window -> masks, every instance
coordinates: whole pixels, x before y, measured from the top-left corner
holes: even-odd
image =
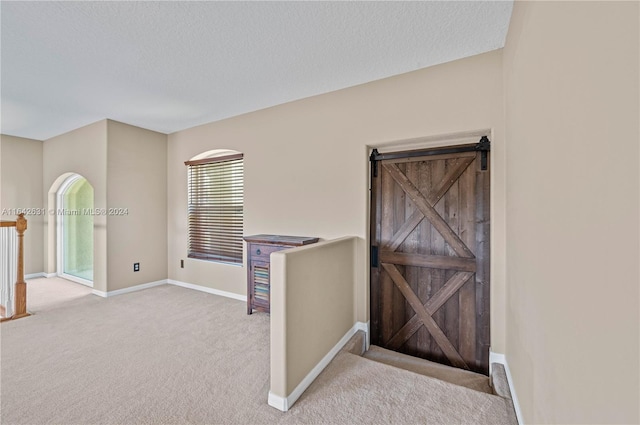
[[[225,150],[226,154],[200,159],[195,159],[185,162],[188,168],[188,257],[226,263],[243,263],[243,156],[240,152],[230,154]]]

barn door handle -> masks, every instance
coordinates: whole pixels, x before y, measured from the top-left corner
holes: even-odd
[[[375,267],[375,268],[379,267],[378,250],[378,246],[371,246],[371,257],[370,261],[371,263],[371,267]]]

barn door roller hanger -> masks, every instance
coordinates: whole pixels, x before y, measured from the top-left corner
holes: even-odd
[[[482,136],[478,143],[474,145],[467,145],[455,147],[446,147],[426,150],[410,151],[395,153],[379,153],[377,149],[373,149],[370,158],[372,166],[372,171],[373,177],[377,177],[378,171],[378,161],[385,160],[437,155],[459,153],[477,151],[481,151],[481,170],[487,170],[487,154],[490,150],[491,143],[487,136]]]

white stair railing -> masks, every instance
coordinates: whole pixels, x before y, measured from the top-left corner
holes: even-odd
[[[0,321],[14,319],[29,316],[26,307],[27,303],[26,298],[26,283],[24,280],[24,233],[27,228],[27,221],[21,213],[15,222],[0,221],[0,316]]]
[[[17,235],[15,222],[3,222],[3,226],[0,229],[0,316],[7,318],[13,316],[14,300],[14,290],[17,274]]]

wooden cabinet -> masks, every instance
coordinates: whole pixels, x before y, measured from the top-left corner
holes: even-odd
[[[319,238],[275,235],[268,235],[262,234],[244,237],[244,239],[247,243],[247,252],[248,254],[247,265],[248,274],[247,279],[247,314],[251,314],[253,310],[266,312],[270,312],[270,253],[294,247],[311,244],[317,242]]]

